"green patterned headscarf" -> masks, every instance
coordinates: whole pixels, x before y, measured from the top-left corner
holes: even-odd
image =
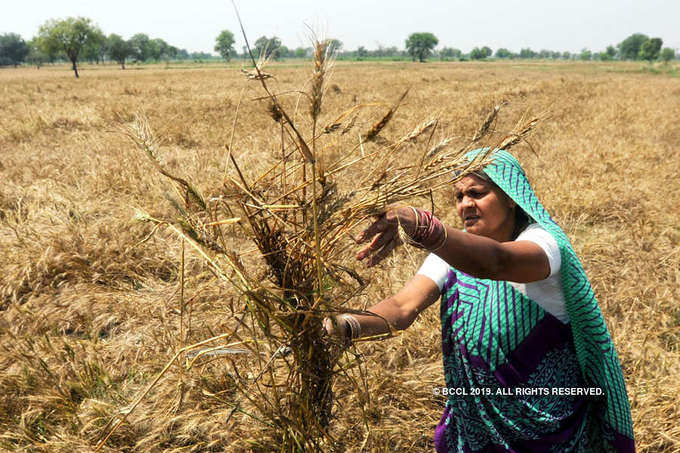
[[[606,398],[605,420],[613,430],[632,439],[633,435],[631,413],[623,375],[615,348],[588,278],[566,235],[541,204],[532,189],[524,172],[516,158],[506,151],[498,150],[491,154],[492,162],[483,171],[535,221],[553,236],[558,244],[561,255],[561,277],[567,313],[569,317],[575,348],[583,378],[588,385],[602,388]],[[481,150],[469,152],[468,157],[472,159],[479,154]]]

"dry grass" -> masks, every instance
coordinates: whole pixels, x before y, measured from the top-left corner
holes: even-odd
[[[86,451],[94,448],[111,417],[132,401],[183,346],[235,330],[243,303],[229,286],[216,279],[200,255],[186,248],[183,310],[180,303],[181,243],[172,230],[133,220],[138,206],[155,218],[171,218],[175,211],[167,199],[167,183],[118,131],[132,120],[132,113],[143,109],[159,138],[163,165],[174,174],[190,179],[200,193],[212,194],[213,182],[224,179],[226,151],[235,121],[232,151],[248,179],[260,174],[281,156],[281,128],[268,114],[270,105],[257,85],[233,69],[117,71],[113,69],[85,70],[79,81],[62,69],[1,70],[2,92],[0,126],[0,348],[0,447],[13,451]],[[680,451],[680,308],[680,238],[679,129],[675,116],[680,107],[678,83],[668,76],[620,71],[632,67],[588,64],[520,65],[502,64],[335,65],[332,82],[341,89],[325,91],[319,125],[334,123],[324,112],[343,112],[358,103],[375,104],[373,120],[338,126],[334,134],[353,135],[356,142],[409,86],[411,91],[379,136],[399,138],[440,111],[438,126],[402,149],[404,153],[433,148],[448,136],[472,137],[491,104],[509,101],[495,128],[508,131],[525,111],[551,110],[553,116],[529,140],[537,155],[518,144],[518,152],[540,198],[572,239],[594,285],[622,359],[633,410],[634,426],[640,451]],[[405,333],[388,341],[358,345],[366,376],[354,370],[336,380],[332,430],[338,451],[432,450],[431,435],[444,403],[430,392],[442,383],[438,311],[431,308]],[[187,370],[174,365],[107,443],[108,451],[271,451],[268,428],[245,409],[231,413],[239,400],[236,370],[259,370],[274,350],[257,355],[202,356]],[[419,252],[399,253],[378,271],[360,272],[371,286],[348,305],[360,310],[397,290],[419,265]],[[309,77],[309,69],[272,64],[270,85],[277,93],[298,90]],[[244,262],[264,280],[268,275],[248,244],[226,238],[230,248],[245,255]],[[434,193],[435,209],[446,222],[456,222],[447,190]],[[296,109],[297,93],[280,97],[296,120],[309,130],[308,107]]]

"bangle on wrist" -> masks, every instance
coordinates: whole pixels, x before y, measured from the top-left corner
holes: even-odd
[[[347,339],[351,342],[351,341],[361,337],[361,325],[355,317],[350,314],[344,314],[339,318],[345,321],[348,327],[345,333],[349,334]]]
[[[408,234],[411,245],[431,251],[436,251],[443,247],[446,242],[448,235],[445,227],[438,218],[434,216],[431,212],[418,209],[411,206],[410,208],[416,216],[414,232],[412,234]]]

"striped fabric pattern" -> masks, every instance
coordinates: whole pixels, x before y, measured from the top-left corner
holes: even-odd
[[[444,315],[452,318],[452,335],[456,342],[464,342],[467,350],[477,356],[482,357],[492,373],[499,367],[508,361],[504,351],[512,351],[525,340],[546,313],[538,304],[533,303],[526,297],[503,282],[477,278],[458,272],[455,279],[450,278],[449,282],[456,281],[456,291],[449,293],[449,288],[443,287],[443,293],[447,302],[447,311]],[[467,309],[454,313],[457,304]],[[506,334],[498,337],[495,333],[503,330]]]

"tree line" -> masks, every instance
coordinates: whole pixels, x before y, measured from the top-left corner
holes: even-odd
[[[435,50],[438,40],[432,33],[412,33],[406,41],[406,48],[413,61],[424,61],[431,56],[437,57],[442,60],[482,60],[493,56],[500,59],[560,59],[571,60],[575,59],[608,61],[619,60],[646,60],[650,62],[658,60],[667,62],[677,57],[673,48],[662,48],[664,41],[660,38],[651,38],[644,34],[638,33],[631,35],[615,46],[611,45],[601,52],[594,52],[586,48],[577,53],[546,50],[535,51],[530,48],[524,48],[515,53],[506,48],[499,48],[494,53],[490,47],[486,46],[473,48],[468,54],[464,54],[459,48],[445,47]]]
[[[115,61],[124,69],[127,61],[139,62],[213,58],[211,54],[204,52],[190,52],[169,44],[161,38],[152,38],[144,33],[138,33],[126,40],[114,33],[106,35],[90,19],[81,17],[70,17],[65,19],[49,20],[40,27],[37,35],[27,42],[17,33],[7,33],[0,35],[0,66],[16,66],[26,63],[39,67],[47,63],[62,61],[70,62],[76,77],[78,77],[78,62],[87,61],[97,63],[108,61]]]
[[[114,33],[106,35],[90,19],[81,17],[49,20],[40,27],[37,35],[27,42],[17,33],[7,33],[0,35],[0,66],[18,65],[26,63],[39,67],[46,62],[69,61],[77,78],[79,61],[97,62],[114,61],[124,69],[127,61],[141,62],[195,59],[201,60],[214,58],[212,54],[205,52],[189,52],[171,45],[159,38],[150,38],[146,33],[139,33],[126,40]],[[615,46],[611,45],[597,53],[585,48],[579,53],[545,50],[535,51],[526,47],[516,53],[506,48],[499,48],[494,52],[489,46],[475,47],[468,53],[463,53],[460,49],[445,46],[438,49],[439,40],[434,34],[426,32],[411,33],[405,41],[405,49],[400,49],[395,46],[368,50],[363,45],[354,50],[344,50],[342,41],[335,39],[326,40],[330,49],[338,59],[360,60],[381,58],[406,59],[423,62],[433,57],[442,60],[484,60],[492,57],[500,59],[533,59],[598,60],[602,61],[625,60],[669,61],[676,58],[675,50],[663,47],[663,39],[638,33],[631,35]],[[251,50],[253,57],[277,60],[283,58],[310,58],[313,51],[311,47],[287,48],[277,36],[261,36],[255,41]],[[234,34],[228,30],[224,30],[216,37],[214,50],[224,59],[228,61],[235,57],[250,58],[248,50],[244,45],[240,53],[235,49]]]

